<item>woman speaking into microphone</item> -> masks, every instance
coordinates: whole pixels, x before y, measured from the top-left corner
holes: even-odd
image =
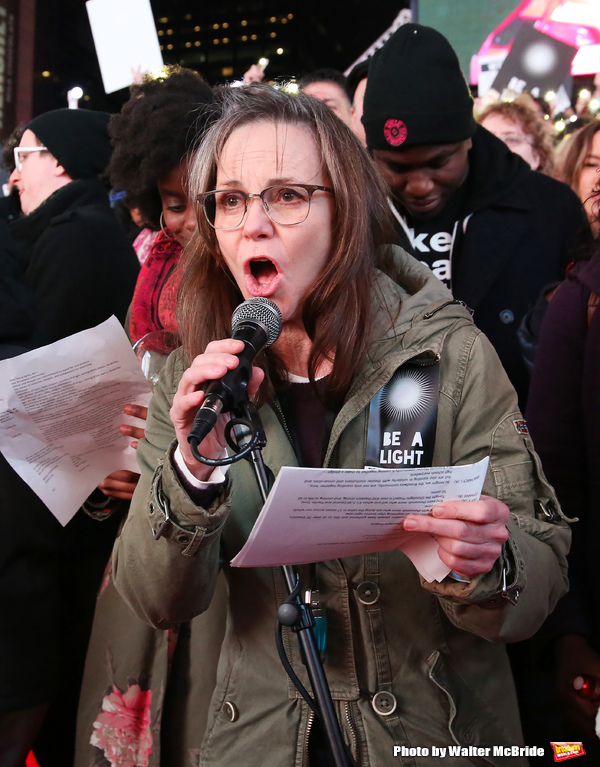
[[[209,606],[218,572],[223,568],[229,584],[228,620],[200,765],[249,767],[330,764],[319,722],[289,681],[279,659],[272,631],[278,606],[288,594],[279,568],[232,568],[229,563],[245,543],[263,503],[249,463],[234,463],[226,474],[194,459],[187,439],[208,383],[237,368],[244,341],[230,338],[232,313],[244,300],[261,296],[275,303],[283,316],[281,334],[254,362],[247,390],[257,405],[267,439],[263,458],[275,475],[283,465],[362,469],[373,451],[369,421],[379,393],[400,371],[416,371],[434,382],[422,465],[457,465],[490,458],[483,496],[477,502],[444,502],[427,515],[405,518],[404,530],[436,536],[439,556],[452,572],[440,582],[425,583],[407,557],[398,549],[304,566],[299,571],[329,621],[324,667],[343,735],[357,765],[399,764],[403,752],[421,748],[420,766],[437,764],[434,747],[465,746],[460,756],[445,755],[446,765],[480,764],[480,746],[490,764],[503,764],[491,746],[523,744],[516,700],[503,642],[520,640],[534,633],[567,587],[565,561],[570,536],[551,489],[541,475],[515,395],[489,342],[474,326],[469,313],[424,266],[390,243],[387,191],[369,157],[348,128],[319,101],[259,84],[224,93],[221,116],[204,138],[191,171],[191,193],[198,202],[199,232],[186,251],[177,314],[184,347],[171,355],[153,395],[145,436],[137,449],[142,474],[125,527],[115,549],[114,575],[117,586],[139,616],[162,629],[190,620]],[[225,454],[226,415],[219,415],[215,427],[197,446],[201,456],[216,459]],[[285,631],[284,643],[296,674],[303,674],[297,640]],[[514,766],[528,763],[524,756],[511,759]],[[191,654],[202,655],[191,637]]]

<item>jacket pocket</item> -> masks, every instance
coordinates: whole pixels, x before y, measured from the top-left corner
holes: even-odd
[[[434,651],[427,660],[428,672],[429,677],[445,697],[448,705],[448,730],[453,741],[457,746],[466,747],[470,746],[515,745],[520,739],[515,732],[510,733],[504,728],[489,704],[468,686],[464,679],[453,667],[449,659],[439,651]],[[495,758],[492,751],[488,757],[469,757],[469,763],[485,765],[502,765],[506,763],[501,757]],[[526,758],[513,758],[511,762],[516,767],[524,767],[528,764]],[[503,701],[503,705],[509,705],[510,701]]]
[[[229,692],[231,687],[235,687],[234,681],[243,657],[243,650],[240,643],[230,638],[228,647],[222,652],[217,673],[217,678],[210,705],[209,719],[207,725],[203,748],[209,749],[219,722],[224,723],[230,723],[234,721],[228,714],[227,703],[231,704]]]

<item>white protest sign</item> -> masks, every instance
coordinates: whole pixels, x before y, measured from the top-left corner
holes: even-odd
[[[149,0],[87,0],[86,6],[103,81],[105,92],[110,93],[129,86],[140,79],[145,72],[156,70],[164,66],[151,6]]]

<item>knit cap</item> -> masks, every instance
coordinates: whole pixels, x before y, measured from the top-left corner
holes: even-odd
[[[73,180],[96,178],[106,170],[112,151],[108,130],[109,114],[90,110],[65,108],[47,112],[33,119],[25,128],[30,129],[65,170]]]
[[[366,132],[367,144],[370,149],[391,149],[419,145],[453,143],[469,139],[475,132],[476,124],[473,114],[473,102],[456,54],[444,36],[434,29],[417,24],[405,24],[398,28],[381,49],[374,54],[369,70],[362,121]]]

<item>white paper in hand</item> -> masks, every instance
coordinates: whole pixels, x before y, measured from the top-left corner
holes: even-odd
[[[0,362],[0,450],[10,465],[40,498],[63,525],[67,523],[98,484],[113,471],[121,469],[139,471],[134,450],[130,445],[130,438],[119,433],[119,424],[140,422],[122,413],[124,404],[148,405],[151,391],[125,332],[114,316],[95,328],[80,332],[49,345]]]
[[[429,513],[435,504],[447,500],[475,501],[480,497],[489,461],[487,457],[477,463],[463,466],[389,470],[354,470],[283,467],[243,549],[231,562],[232,566],[245,567],[295,565],[399,548],[405,552],[426,581],[441,580],[451,571],[438,557],[436,540],[428,534],[405,532],[402,527],[402,520],[409,515]]]

